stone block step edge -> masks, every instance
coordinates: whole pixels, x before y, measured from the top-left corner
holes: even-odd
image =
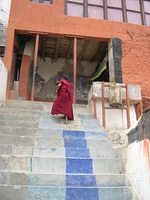
[[[0,181],[0,185],[18,185],[23,186],[27,185],[38,186],[66,186],[66,182],[70,182],[70,186],[78,187],[77,186],[78,184],[82,184],[82,180],[84,184],[82,186],[86,187],[88,185],[85,183],[89,181],[89,186],[93,184],[98,187],[105,187],[106,185],[110,187],[114,187],[114,186],[118,187],[123,186],[131,186],[131,184],[126,174],[96,174],[92,174],[68,173],[53,173],[55,174],[47,173],[43,173],[27,172],[29,173],[23,172],[15,172],[11,171],[11,172],[0,171],[1,180]],[[72,186],[72,182],[74,182],[73,184]]]
[[[94,188],[101,189],[99,188],[104,189],[107,189],[105,188],[110,189],[132,189],[132,186],[120,186],[116,187],[118,186],[114,187],[104,187],[100,186],[100,188],[99,186],[89,187],[78,187],[64,186],[59,187],[61,186],[34,186],[28,185],[26,186],[21,186],[23,187],[27,187],[28,188],[29,187],[36,188],[40,187],[38,188],[47,188],[45,187],[50,188],[59,188],[57,189],[65,188],[63,189],[68,188],[77,188],[81,189],[84,188],[82,189],[87,188]],[[0,188],[1,186],[4,187],[11,187],[9,186],[16,188],[14,187],[18,188],[22,188],[21,187],[20,185],[13,185],[15,186],[11,185],[6,185],[0,184]]]

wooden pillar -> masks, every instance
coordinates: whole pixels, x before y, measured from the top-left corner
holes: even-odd
[[[36,37],[35,45],[34,58],[33,74],[32,80],[32,84],[31,97],[31,101],[34,101],[34,94],[35,80],[36,71],[37,63],[38,52],[39,40],[39,34],[37,34]]]
[[[74,38],[74,47],[73,62],[73,102],[75,105],[76,101],[76,73],[77,69],[76,71],[77,65],[77,38]]]

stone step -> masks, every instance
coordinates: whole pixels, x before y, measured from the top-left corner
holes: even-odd
[[[53,187],[33,186],[5,186],[0,186],[0,192],[2,199],[3,200],[15,200],[13,199],[20,200],[48,200],[131,200],[132,188],[130,187],[93,187],[89,188],[83,187],[85,188],[79,187],[81,188],[67,187]]]
[[[8,108],[24,109],[26,109],[39,110],[43,110],[43,106],[42,103],[37,102],[37,103],[30,101],[26,101],[22,100],[18,101],[20,100],[14,101],[16,100],[12,101],[14,100],[9,100],[5,105],[4,103],[3,107]]]
[[[78,148],[66,147],[68,148],[60,147],[54,147],[44,148],[46,147],[40,148],[35,148],[31,146],[20,146],[4,145],[0,145],[0,154],[2,155],[6,155],[25,156],[38,156],[42,157],[61,158],[67,158],[65,157],[74,158],[117,158],[119,155],[118,151],[116,149],[112,149],[94,148]]]
[[[64,119],[54,119],[57,121],[53,122],[40,122],[39,125],[39,129],[45,129],[54,130],[54,131],[59,129],[60,130],[83,130],[83,128],[82,128],[80,120],[76,119],[78,120],[75,119],[75,121],[68,121],[70,122],[66,125],[65,123],[64,125]],[[100,132],[100,129],[99,130]]]
[[[52,129],[40,129],[42,128],[38,129],[38,136],[41,137],[48,137],[52,138],[50,137],[71,138],[84,138],[86,139],[91,138],[91,139],[93,138],[106,139],[108,138],[108,134],[106,132],[96,131],[85,131],[69,130],[62,130],[54,129],[56,130]]]
[[[26,127],[8,126],[0,126],[0,134],[11,135],[28,136],[28,135],[33,136],[46,137],[52,138],[53,137],[60,138],[64,137],[73,138],[79,137],[77,138],[86,138],[84,139],[92,138],[97,138],[106,139],[108,138],[108,134],[104,132],[98,131],[85,131],[67,130],[60,129],[59,130],[57,126],[56,128],[58,129],[54,129],[51,127],[51,129],[39,129],[30,127]]]
[[[39,124],[39,128],[42,129],[58,129],[58,125],[59,127],[59,129],[64,130],[62,129],[69,130],[78,130],[89,131],[104,132],[104,128],[100,126],[99,121],[93,118],[88,118],[82,119],[84,118],[79,118],[78,116],[74,118],[74,121],[69,121],[68,125],[65,125],[64,123],[64,119],[56,118],[56,117],[49,114],[41,116],[41,119]]]
[[[13,135],[24,136],[29,136],[33,137],[36,136],[38,131],[37,130],[39,129],[30,127],[25,127],[9,126],[0,126],[0,135],[6,135],[4,136],[9,135],[15,136]]]
[[[28,114],[39,115],[40,116],[42,111],[40,110],[25,109],[22,108],[22,109],[11,108],[3,107],[4,108],[0,108],[0,113],[3,114]]]
[[[28,127],[37,128],[39,126],[39,122],[34,121],[30,121],[18,120],[6,120],[8,121],[4,120],[1,120],[0,122],[0,126],[11,126],[24,127]]]
[[[14,114],[8,113],[3,114],[5,113],[1,114],[0,112],[0,121],[3,120],[4,121],[5,120],[9,120],[7,121],[11,120],[15,120],[30,121],[39,121],[40,120],[40,116],[38,115],[34,115],[30,113],[26,114],[28,113],[21,113],[23,114],[18,113]]]
[[[112,146],[112,141],[110,140],[95,138],[80,139],[68,138],[57,138],[41,137],[37,137],[35,138],[36,142],[36,145],[40,147],[46,147],[44,148],[53,147],[72,147],[89,148],[94,146],[96,148],[102,148],[106,149],[110,148],[111,150]]]
[[[8,100],[7,104],[4,104],[3,107],[16,108],[20,108],[18,109],[25,108],[27,109],[33,107],[33,109],[38,108],[40,108],[36,110],[43,110],[48,112],[46,113],[50,113],[53,103],[54,102],[43,102],[35,101],[19,100]],[[87,105],[79,104],[72,104],[73,108],[74,114],[78,113],[83,114],[83,112],[85,116],[87,115],[91,115],[91,113],[88,108]]]
[[[96,148],[107,149],[112,148],[112,141],[110,140],[101,139],[97,138],[77,139],[71,138],[59,138],[41,137],[35,136],[37,137],[25,136],[13,135],[9,135],[1,134],[0,137],[0,144],[18,145],[23,146],[30,146],[34,145],[35,146],[47,148],[52,147],[71,147],[80,148],[89,148],[94,146]]]
[[[63,147],[88,148],[93,147],[93,144],[95,148],[101,148],[105,149],[112,148],[112,142],[111,140],[93,139],[82,139],[60,138],[39,137],[24,136],[12,135],[6,135],[2,134],[4,135],[0,135],[0,144],[6,144],[24,146],[35,146],[47,148],[54,147]]]
[[[17,105],[15,104],[19,105],[17,104],[32,105],[38,105],[47,106],[51,105],[52,107],[53,103],[54,102],[47,102],[41,101],[37,101],[23,100],[9,100],[8,98],[7,103],[8,104]],[[83,108],[84,109],[88,107],[87,104],[73,104],[74,107],[78,109],[82,109]]]
[[[28,136],[22,136],[14,135],[16,136],[12,135],[6,135],[2,134],[4,135],[0,135],[0,144],[8,145],[23,146],[34,146],[35,142],[35,141],[34,137]]]
[[[23,116],[22,115],[22,119],[16,119],[18,120],[13,119],[5,120],[0,120],[0,127],[3,126],[12,126],[23,127],[23,128],[27,127],[31,127],[35,128],[39,127],[39,129],[52,130],[57,131],[59,126],[59,130],[80,130],[92,132],[102,132],[104,129],[101,127],[89,127],[91,128],[86,127],[82,127],[82,125],[80,121],[78,119],[74,121],[69,121],[69,124],[67,125],[64,124],[64,120],[53,118],[54,122],[50,121],[50,120],[45,122],[41,121],[40,118],[37,117],[35,121],[33,116],[32,120],[27,120],[29,119],[28,117],[24,120]],[[19,117],[20,116],[16,117],[19,118]]]
[[[110,174],[112,175],[106,174],[95,174],[97,175],[91,174],[50,174],[32,173],[34,172],[29,173],[9,172],[0,172],[0,177],[1,177],[0,181],[0,185],[17,185],[24,186],[28,185],[33,186],[56,186],[63,187],[67,185],[69,187],[97,187],[95,186],[102,187],[116,187],[131,186],[130,182],[125,174]]]
[[[0,156],[0,170],[5,171],[26,172],[48,173],[54,174],[58,173],[60,174],[65,173],[92,174],[90,173],[97,174],[122,174],[123,172],[122,166],[122,162],[120,158],[103,158],[95,159],[87,158],[83,159],[73,158],[54,158],[42,157],[22,156],[15,156],[9,155],[11,156],[6,155],[8,156]]]

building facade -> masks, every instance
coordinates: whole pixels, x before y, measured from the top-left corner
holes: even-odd
[[[149,85],[150,61],[149,51],[150,47],[150,2],[146,0],[128,0],[124,1],[120,0],[116,1],[108,0],[39,0],[11,0],[11,6],[9,20],[7,31],[6,44],[4,63],[8,70],[8,76],[7,99],[17,99],[21,96],[28,100],[52,101],[56,98],[55,89],[56,82],[62,75],[66,74],[73,85],[74,93],[74,102],[79,102],[86,103],[89,89],[92,81],[98,81],[137,84],[141,86],[142,92],[143,107],[146,108],[150,102],[150,89]]]
[[[4,99],[16,99],[23,98],[27,100],[48,101],[53,101],[56,96],[55,92],[56,82],[62,75],[67,75],[73,86],[74,98],[74,103],[87,103],[87,98],[93,81],[95,82],[97,94],[101,97],[99,86],[106,82],[136,85],[140,86],[143,105],[144,110],[150,103],[150,80],[149,76],[150,72],[150,57],[149,53],[150,47],[150,0],[49,0],[11,0],[11,6],[7,30],[4,59],[0,63],[0,78],[2,83],[0,93],[0,103]],[[126,168],[126,173],[131,177],[133,185],[139,193],[140,198],[146,200],[150,199],[149,186],[149,166],[150,160],[149,145],[149,129],[144,129],[149,125],[147,109],[145,109],[143,117],[138,129],[132,126],[132,130],[129,134],[129,145],[126,154],[127,161]],[[109,112],[110,119],[109,124],[114,122],[120,125],[123,122],[126,126],[125,115],[120,114],[120,117],[114,110],[114,113]],[[102,112],[100,106],[96,105],[98,109],[96,114],[102,120]],[[139,90],[131,90],[131,94],[137,98]],[[132,120],[137,118],[131,115]],[[132,108],[135,112],[133,103]],[[103,126],[106,123],[101,122]],[[136,130],[139,135],[135,134]],[[112,120],[111,116],[115,116]],[[141,129],[143,135],[141,136]],[[0,0],[6,3],[4,0]]]

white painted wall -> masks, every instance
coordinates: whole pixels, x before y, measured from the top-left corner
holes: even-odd
[[[0,0],[0,21],[6,28],[8,24],[8,23],[10,8],[11,0]]]
[[[0,83],[1,81],[0,88],[0,102],[3,103],[4,103],[6,99],[6,95],[7,83],[8,71],[4,64],[2,60],[0,58]]]
[[[126,155],[127,159],[126,166],[126,173],[127,173],[130,180],[131,180],[134,187],[138,195],[140,200],[150,200],[150,167],[148,161],[148,157],[146,151],[146,150],[144,147],[144,141],[140,141],[142,142],[135,142],[129,145],[127,149],[127,153]],[[145,141],[149,144],[149,154],[150,152],[150,141],[148,140]]]
[[[4,64],[2,59],[0,57],[0,83],[1,81],[0,88],[0,102],[5,102],[6,98],[6,91],[7,85],[8,71]],[[0,0],[0,23],[3,24],[4,27],[7,28],[9,16],[10,8],[11,0]]]
[[[111,109],[107,109],[105,110],[106,120],[106,128],[109,129],[113,130],[118,129],[127,129],[127,121],[126,110]],[[97,117],[99,120],[102,127],[102,105],[101,101],[98,101],[98,99],[96,105],[97,113]],[[131,105],[130,108],[130,121],[132,126],[137,121],[136,119],[136,115],[135,110],[133,105]],[[110,107],[108,103],[105,103],[105,106]]]

